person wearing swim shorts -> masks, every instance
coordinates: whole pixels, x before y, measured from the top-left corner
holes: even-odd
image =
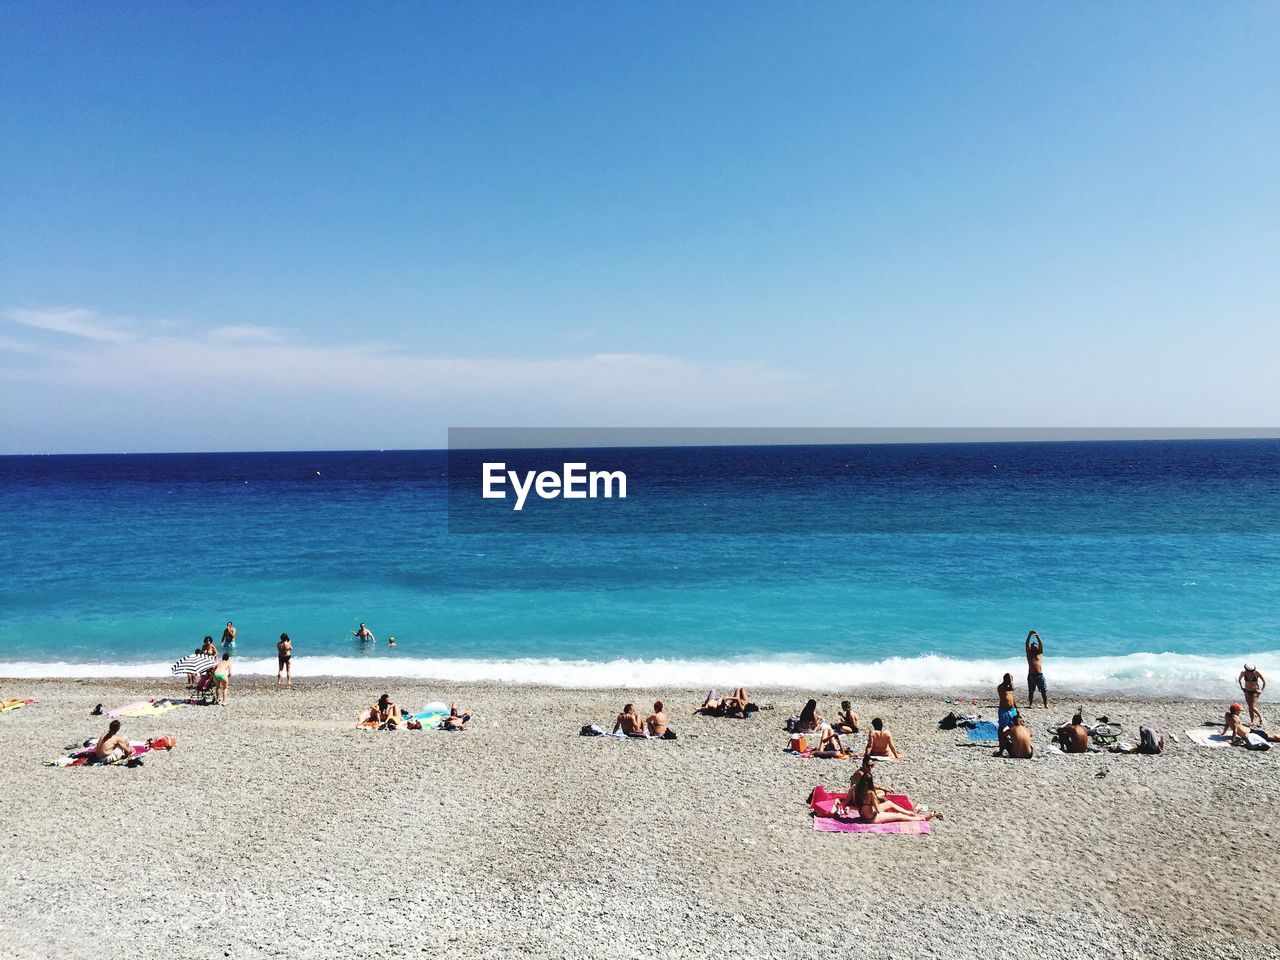
[[[291,665],[292,643],[287,633],[282,633],[277,645],[278,657],[277,690],[280,686],[282,673],[286,679],[286,686],[291,686]]]
[[[1032,629],[1028,633],[1025,643],[1025,650],[1028,663],[1028,706],[1034,706],[1034,697],[1037,690],[1041,693],[1043,706],[1048,709],[1047,686],[1043,671],[1044,642],[1036,630]],[[1034,636],[1035,642],[1031,642]]]
[[[1019,715],[1017,709],[1013,683],[1011,674],[1006,673],[997,688],[998,706],[998,730],[1002,730],[1012,725],[1015,718]]]
[[[234,653],[236,648],[236,629],[233,625],[232,621],[228,621],[222,635],[221,639],[224,655],[229,655]]]

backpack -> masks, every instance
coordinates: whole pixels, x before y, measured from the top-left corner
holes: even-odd
[[[1157,755],[1162,752],[1163,738],[1156,730],[1143,726],[1140,730],[1140,740],[1138,748],[1138,753],[1149,755]]]
[[[789,733],[795,733],[799,724],[799,716],[797,715],[788,718],[785,722],[785,730]]]
[[[958,722],[958,718],[954,712],[950,712],[943,718],[939,721],[938,726],[940,730],[953,730],[957,728]]]

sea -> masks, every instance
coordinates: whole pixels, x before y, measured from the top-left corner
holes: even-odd
[[[1006,670],[1025,675],[1023,640],[1032,627],[1044,638],[1049,684],[1082,692],[1229,698],[1243,663],[1280,675],[1280,440],[1112,441],[681,447],[516,451],[406,451],[0,456],[0,677],[166,677],[173,662],[234,621],[238,673],[275,674],[275,641],[286,631],[295,643],[295,676],[396,676],[586,687],[718,687],[774,685],[852,691],[890,686],[947,692],[992,686]],[[627,498],[572,501],[531,498],[519,512],[510,501],[480,497],[483,461],[558,466],[573,461],[627,473]],[[362,644],[351,633],[363,621],[378,639]]]

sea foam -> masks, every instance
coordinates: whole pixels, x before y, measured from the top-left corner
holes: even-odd
[[[361,678],[398,677],[458,682],[494,682],[576,688],[687,688],[713,686],[781,687],[836,691],[883,688],[946,692],[992,687],[1004,672],[1012,673],[1019,684],[1026,675],[1025,660],[1018,658],[964,660],[934,655],[888,658],[872,662],[790,658],[696,659],[618,659],[606,660],[423,658],[392,656],[348,657],[322,656],[294,657],[294,677],[323,676]],[[1050,689],[1084,693],[1202,698],[1232,697],[1242,664],[1258,665],[1263,672],[1280,670],[1280,652],[1274,652],[1211,657],[1170,653],[1137,653],[1113,657],[1050,658],[1045,665]],[[14,661],[0,663],[0,678],[162,678],[171,676],[170,664],[158,662],[119,663]],[[275,658],[238,658],[234,667],[239,675],[275,675]]]

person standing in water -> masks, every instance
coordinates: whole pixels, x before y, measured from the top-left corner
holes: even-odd
[[[291,686],[291,668],[292,642],[287,633],[282,633],[277,645],[278,657],[277,690],[280,686],[282,673],[286,679],[286,686]]]
[[[358,629],[352,632],[353,637],[364,644],[366,642],[371,643],[376,642],[376,638],[368,628],[365,623],[361,622]]]
[[[1025,643],[1025,649],[1028,665],[1028,707],[1033,706],[1035,693],[1038,689],[1042,697],[1043,706],[1048,709],[1047,686],[1043,671],[1044,642],[1036,630],[1032,629],[1028,633]],[[1035,642],[1031,642],[1034,636]]]
[[[1265,726],[1263,716],[1258,705],[1261,693],[1265,690],[1266,682],[1265,678],[1256,667],[1252,667],[1246,664],[1238,677],[1238,684],[1243,693],[1249,714],[1250,725]]]
[[[233,625],[232,621],[228,620],[221,637],[223,656],[228,656],[235,653],[236,629]]]

